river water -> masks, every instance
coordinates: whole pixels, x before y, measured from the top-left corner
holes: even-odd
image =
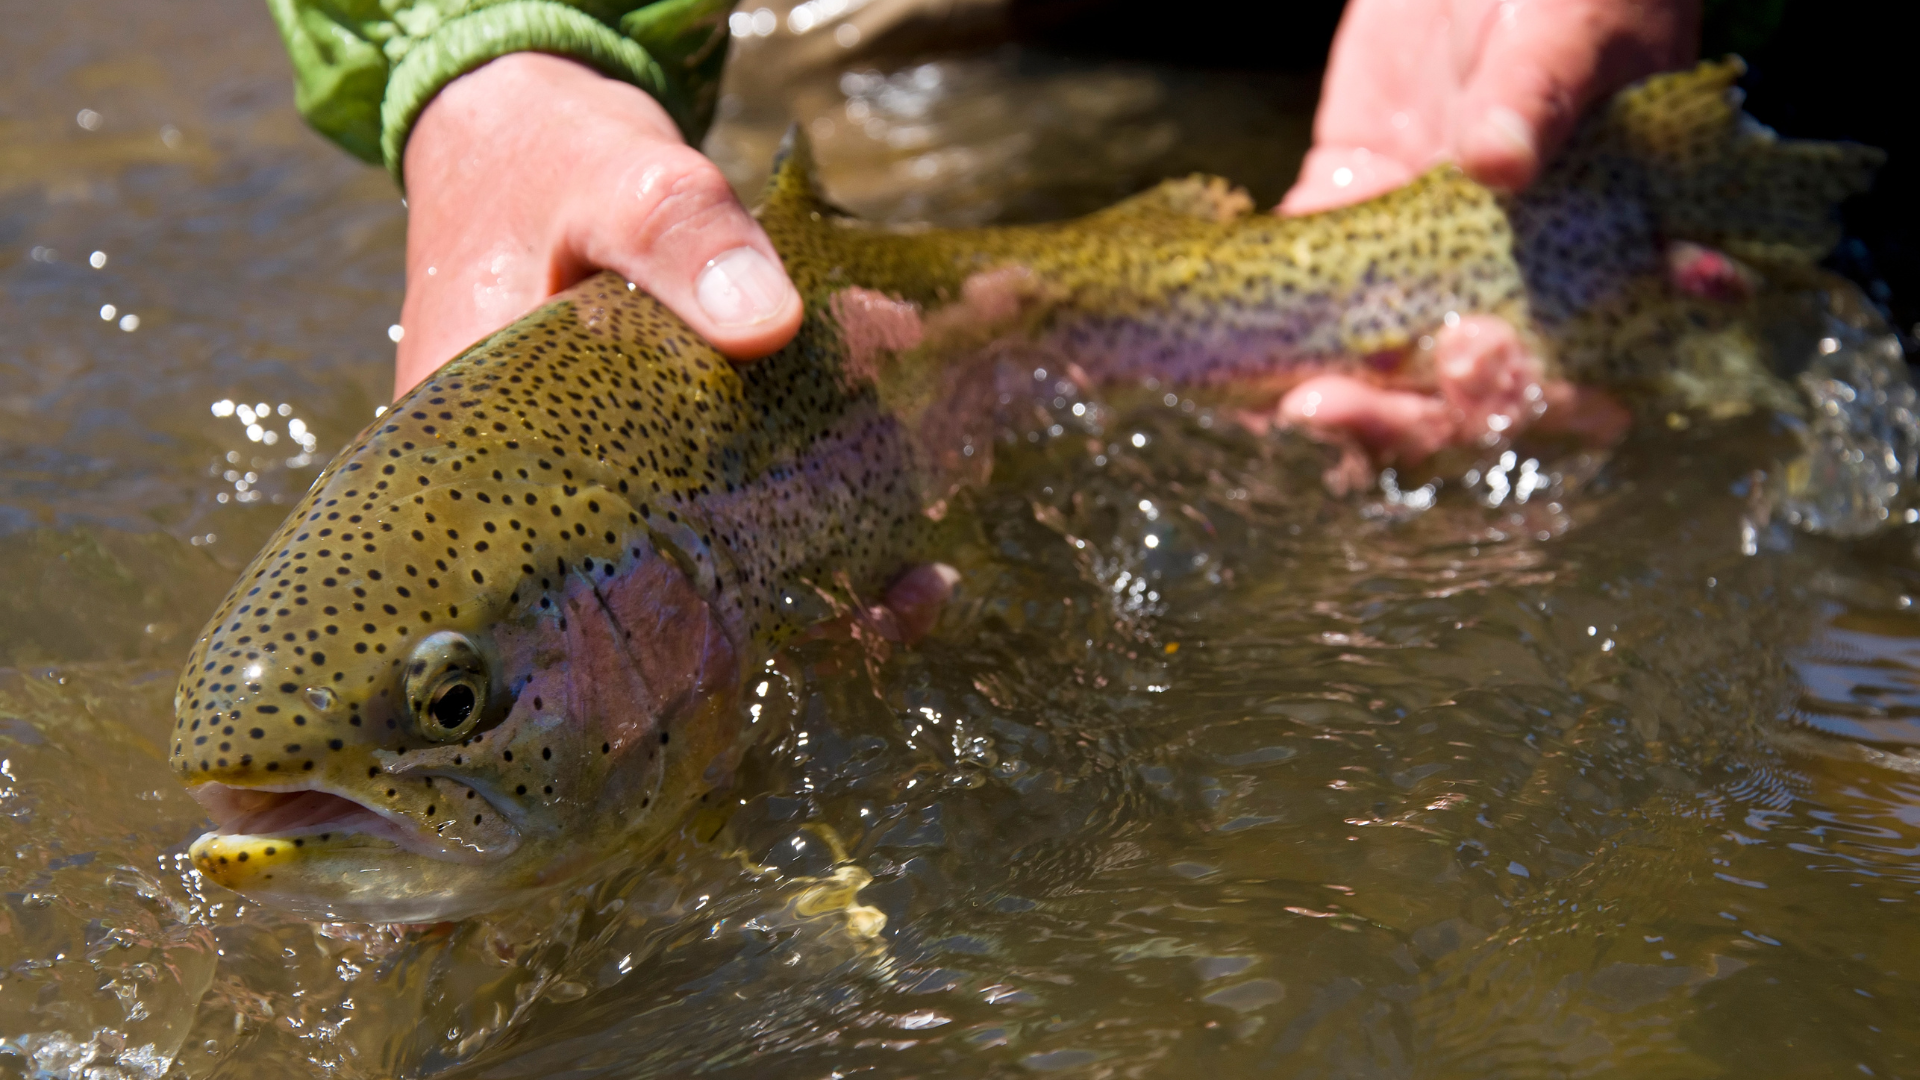
[[[383,173],[351,162],[299,126],[272,28],[254,0],[49,5],[0,0],[0,1074],[43,1077],[1193,1076],[1895,1076],[1920,1074],[1920,896],[1920,644],[1920,557],[1905,527],[1846,541],[1813,536],[1759,510],[1759,471],[1792,449],[1768,418],[1654,426],[1607,458],[1486,462],[1475,485],[1386,482],[1363,498],[1328,498],[1313,447],[1244,433],[1177,398],[1100,411],[1095,431],[1007,446],[952,558],[965,581],[930,642],[887,658],[819,640],[781,659],[753,698],[773,735],[752,753],[729,810],[695,820],[667,849],[531,907],[457,925],[394,929],[293,921],[199,882],[182,854],[203,820],[163,764],[172,683],[193,633],[286,507],[383,399],[402,284],[403,209]],[[738,82],[710,149],[747,186],[791,113],[819,139],[830,192],[889,220],[1024,220],[1088,209],[1164,174],[1208,166],[1275,197],[1299,153],[1312,86],[995,53],[897,70]]]

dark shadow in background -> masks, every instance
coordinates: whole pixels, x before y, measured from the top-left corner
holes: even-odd
[[[1890,156],[1872,191],[1844,208],[1849,238],[1830,261],[1834,268],[1858,281],[1891,316],[1905,338],[1909,357],[1914,357],[1920,317],[1920,206],[1920,116],[1916,116],[1912,34],[1889,24],[1889,14],[1906,6],[1861,0],[1786,0],[1778,28],[1758,47],[1741,50],[1751,67],[1745,81],[1748,111],[1786,136],[1852,140],[1884,148]]]

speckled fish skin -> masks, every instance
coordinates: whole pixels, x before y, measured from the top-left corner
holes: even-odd
[[[334,460],[217,610],[179,682],[171,764],[222,826],[193,844],[194,863],[211,881],[316,917],[405,923],[455,917],[500,905],[662,837],[727,779],[751,735],[738,700],[743,680],[791,635],[831,613],[833,595],[873,598],[902,567],[931,556],[943,499],[986,474],[1002,370],[1071,362],[1096,380],[1281,383],[1317,366],[1406,349],[1450,312],[1502,314],[1536,337],[1570,374],[1618,378],[1619,334],[1643,334],[1649,304],[1697,315],[1659,289],[1659,240],[1684,234],[1756,258],[1805,263],[1832,243],[1832,204],[1865,183],[1874,159],[1858,148],[1775,142],[1742,129],[1726,95],[1737,67],[1709,64],[1621,96],[1532,195],[1507,202],[1444,168],[1364,206],[1294,220],[1254,214],[1221,182],[1178,181],[1073,223],[1008,229],[891,231],[848,222],[815,197],[801,146],[778,171],[759,214],[808,305],[799,337],[776,356],[736,369],[656,302],[606,274],[585,281],[440,369]]]

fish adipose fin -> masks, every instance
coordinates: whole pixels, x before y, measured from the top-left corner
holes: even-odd
[[[1655,76],[1617,95],[1589,124],[1566,155],[1569,167],[1591,167],[1624,157],[1639,164],[1661,233],[1668,238],[1692,240],[1758,263],[1812,263],[1824,257],[1840,239],[1839,203],[1868,189],[1886,154],[1861,144],[1782,138],[1741,110],[1743,94],[1734,83],[1747,69],[1736,56],[1685,71]]]

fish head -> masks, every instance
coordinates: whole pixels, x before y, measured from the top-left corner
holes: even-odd
[[[216,824],[190,847],[195,867],[213,882],[309,917],[375,922],[427,922],[481,912],[573,875],[684,819],[684,809],[723,782],[739,752],[738,670],[731,642],[688,569],[686,525],[627,497],[618,481],[556,448],[505,440],[446,440],[416,418],[377,425],[333,463],[221,605],[195,648],[178,688],[170,763]]]

